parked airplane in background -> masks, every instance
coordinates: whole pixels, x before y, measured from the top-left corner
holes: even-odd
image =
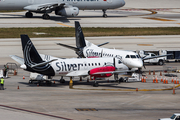
[[[10,55],[12,56],[10,57],[22,65],[20,67],[27,71],[31,72],[35,72],[43,75],[52,76],[62,76],[73,77],[77,76],[82,77],[89,76],[89,75],[94,77],[109,77],[113,75],[113,74],[120,73],[129,72],[129,71],[128,67],[121,62],[122,61],[117,58],[110,57],[108,58],[78,58],[66,59],[62,59],[55,57],[54,57],[47,55],[39,55],[39,54],[31,41],[27,35],[21,35],[22,50],[23,50],[24,59],[14,55]]]
[[[103,12],[103,17],[107,17],[106,12],[107,9],[113,9],[121,7],[125,5],[125,4],[124,0],[0,0],[0,10],[28,10],[28,11],[25,16],[29,18],[33,17],[32,11],[33,12],[37,13],[41,13],[43,14],[42,18],[44,19],[48,19],[51,17],[47,14],[53,12],[54,10],[56,15],[67,16],[77,16],[79,13],[79,9],[82,10],[102,10]]]
[[[107,43],[102,44],[98,45],[96,45],[84,39],[84,36],[80,25],[79,22],[75,21],[75,25],[76,43],[76,47],[71,46],[60,43],[57,43],[57,44],[71,49],[74,50],[79,57],[94,57],[92,56],[101,57],[115,57],[119,59],[130,69],[135,68],[139,68],[139,70],[141,69],[143,65],[143,61],[149,59],[150,59],[172,55],[172,54],[161,55],[152,57],[141,58],[138,54],[132,51],[119,50],[115,49],[101,48],[102,45],[107,44]]]

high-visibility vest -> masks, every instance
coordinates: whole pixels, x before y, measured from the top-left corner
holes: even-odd
[[[5,79],[1,78],[1,84],[4,84],[4,80]]]

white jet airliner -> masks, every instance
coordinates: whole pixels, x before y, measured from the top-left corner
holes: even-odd
[[[133,71],[129,71],[128,67],[122,63],[120,59],[111,57],[107,58],[78,58],[66,59],[62,59],[55,57],[54,57],[47,55],[40,55],[27,35],[21,35],[22,50],[23,50],[24,59],[14,55],[11,55],[11,58],[21,64],[21,68],[22,68],[27,71],[31,72],[35,72],[43,75],[52,76],[59,76],[76,77],[74,76],[82,77],[89,76],[89,75],[94,77],[109,77],[115,74],[128,72],[132,72]]]
[[[53,12],[54,10],[56,15],[67,16],[76,16],[79,14],[79,10],[102,10],[103,12],[103,17],[107,17],[106,12],[107,9],[113,9],[121,7],[125,5],[125,4],[124,0],[0,0],[0,10],[28,10],[28,11],[25,16],[29,18],[33,17],[32,11],[33,12],[37,13],[41,13],[43,14],[42,18],[44,19],[48,19],[51,17],[47,14]]]

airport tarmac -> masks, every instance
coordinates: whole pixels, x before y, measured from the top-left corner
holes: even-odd
[[[154,120],[160,118],[169,117],[174,113],[178,113],[180,109],[179,99],[180,89],[176,87],[176,94],[173,94],[173,90],[165,90],[173,87],[175,85],[171,81],[172,78],[168,78],[168,84],[163,84],[162,82],[156,83],[152,83],[152,76],[147,74],[147,83],[136,82],[132,83],[123,83],[119,84],[113,81],[113,77],[103,80],[98,80],[99,84],[99,87],[92,87],[93,81],[88,82],[85,77],[80,83],[79,78],[74,78],[74,89],[69,89],[69,78],[65,78],[67,82],[64,84],[60,84],[59,81],[60,77],[54,77],[55,85],[52,80],[52,86],[37,86],[37,84],[29,84],[29,73],[18,68],[18,75],[16,76],[10,74],[8,79],[5,79],[5,90],[0,90],[1,99],[0,100],[0,105],[1,119],[16,120],[32,119],[45,120],[50,120],[63,119],[67,120],[71,119],[76,120],[115,120],[119,119],[124,120],[130,119],[137,120]],[[172,35],[168,36],[164,35],[165,36],[125,36],[103,37],[87,37],[86,39],[95,44],[100,44],[109,41],[110,43],[103,47],[128,50],[145,49],[179,49],[178,44],[180,35]],[[65,38],[31,38],[35,46],[40,53],[61,57],[76,57],[74,51],[56,45],[55,43],[59,42],[70,45],[75,46],[75,42],[74,37],[69,37]],[[15,62],[8,55],[17,55],[22,56],[22,50],[20,41],[20,37],[15,39],[0,39],[1,44],[0,51],[1,51],[0,62],[1,67],[8,62]],[[163,69],[163,66],[153,66],[147,65],[145,70]],[[177,67],[180,63],[166,63],[166,66],[172,66]],[[160,73],[156,73],[160,81]],[[149,91],[139,91],[144,89],[149,90]],[[139,92],[136,92],[136,88],[138,88]],[[24,75],[26,79],[22,79]],[[154,91],[150,90],[152,89],[157,89]],[[164,76],[167,73],[163,73]]]
[[[107,13],[108,17],[103,19],[102,14],[103,14],[101,10],[86,10],[84,11],[80,10],[79,15],[76,17],[65,17],[57,16],[53,13],[50,14],[51,18],[50,20],[43,20],[42,18],[42,14],[38,14],[34,13],[34,17],[32,18],[25,18],[25,11],[23,12],[0,13],[0,28],[22,27],[74,27],[74,21],[79,21],[82,27],[180,27],[180,1],[178,0],[163,0],[163,2],[160,0],[125,0],[126,4],[125,6],[119,9],[109,10],[107,10]]]

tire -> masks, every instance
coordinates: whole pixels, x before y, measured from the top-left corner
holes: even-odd
[[[158,64],[161,66],[164,64],[163,60],[159,60]]]

